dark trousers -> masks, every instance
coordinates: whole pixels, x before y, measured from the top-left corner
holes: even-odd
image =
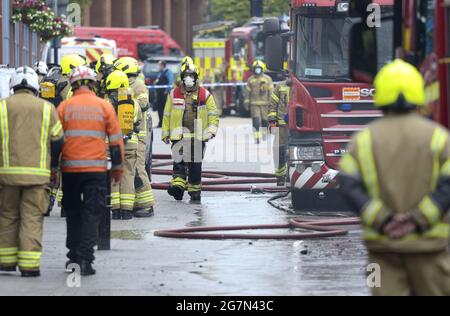
[[[69,250],[67,257],[73,261],[86,260],[92,263],[95,259],[94,254],[94,248],[97,244],[98,238],[98,228],[101,215],[107,206],[106,202],[107,182],[106,173],[63,173],[62,177],[64,192],[62,204],[67,214],[67,233],[66,246]]]
[[[165,105],[167,100],[168,94],[164,94],[166,93],[158,95],[157,103],[158,101],[157,108],[159,120],[158,127],[161,127],[162,125],[164,114]]]
[[[200,189],[197,187],[193,187],[201,184],[202,178],[202,161],[204,157],[205,147],[205,142],[190,140],[183,140],[179,141],[173,142],[172,149],[172,156],[174,157],[173,172],[173,178],[182,178],[188,181],[188,191],[192,192]],[[201,152],[194,153],[200,150]]]

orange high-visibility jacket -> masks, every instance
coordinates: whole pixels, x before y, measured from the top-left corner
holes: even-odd
[[[107,148],[106,137],[109,138],[109,147],[119,146],[123,163],[124,147],[123,138],[118,120],[113,106],[108,102],[103,99],[97,97],[91,90],[75,90],[74,96],[68,100],[61,103],[57,110],[65,132],[65,141],[62,152],[62,157],[61,166],[62,172],[76,173],[87,172],[105,172],[107,169]],[[113,169],[122,167],[120,166],[113,166]]]

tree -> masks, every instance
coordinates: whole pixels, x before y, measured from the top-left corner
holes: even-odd
[[[229,20],[233,20],[240,24],[245,23],[250,17],[250,0],[209,0],[208,8],[209,14],[209,21]],[[280,16],[289,12],[289,6],[290,0],[264,0],[264,16]]]

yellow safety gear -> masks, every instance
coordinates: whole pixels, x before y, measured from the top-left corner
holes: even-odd
[[[138,75],[140,71],[139,64],[137,60],[131,57],[122,57],[117,60],[114,64],[115,68],[123,72],[127,75]]]
[[[72,55],[67,55],[62,58],[61,61],[62,75],[67,75],[71,73],[73,69],[79,66],[86,65],[86,60],[79,55],[77,54],[70,54]]]
[[[185,75],[186,75],[190,73],[192,74],[193,73],[197,75],[197,79],[200,75],[200,72],[198,67],[193,64],[189,63],[186,63],[181,66],[181,71],[180,75],[182,79]]]
[[[114,56],[114,55],[107,53],[101,55],[96,64],[96,65],[95,69],[98,74],[100,72],[102,67],[109,65],[114,65],[114,63],[116,59]]]
[[[253,64],[253,66],[252,64],[253,69],[258,68],[258,67],[262,69],[264,73],[267,69],[267,68],[266,64],[262,61],[260,60],[256,60]]]
[[[133,99],[133,94],[131,88],[120,88],[118,94],[118,98],[117,115],[119,120],[119,124],[124,135],[128,135],[130,133],[134,130],[135,115],[134,114],[135,103]]]
[[[374,100],[376,106],[381,107],[388,106],[396,103],[401,95],[403,96],[406,102],[413,105],[420,106],[424,106],[426,102],[424,83],[424,79],[418,70],[412,65],[400,59],[396,59],[396,60],[383,67],[375,78],[374,85],[376,90]]]
[[[121,88],[128,88],[129,86],[129,80],[126,74],[120,70],[116,70],[111,73],[106,79],[106,89],[109,90],[115,90]]]
[[[181,64],[182,66],[186,64],[194,64],[194,60],[189,56],[186,56],[181,60]]]

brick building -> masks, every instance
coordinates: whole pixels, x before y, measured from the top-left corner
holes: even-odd
[[[39,59],[40,55],[41,46],[38,35],[31,32],[27,26],[20,23],[13,24],[10,19],[12,12],[12,6],[13,0],[0,0],[0,32],[1,36],[0,47],[0,64],[8,64],[14,67],[25,65],[31,65]]]
[[[186,53],[191,53],[192,49],[192,36],[193,38],[192,25],[201,24],[203,19],[203,4],[207,1],[203,0],[94,0],[92,5],[84,10],[83,25],[88,26],[119,27],[134,27],[148,25],[158,25],[178,42]]]

